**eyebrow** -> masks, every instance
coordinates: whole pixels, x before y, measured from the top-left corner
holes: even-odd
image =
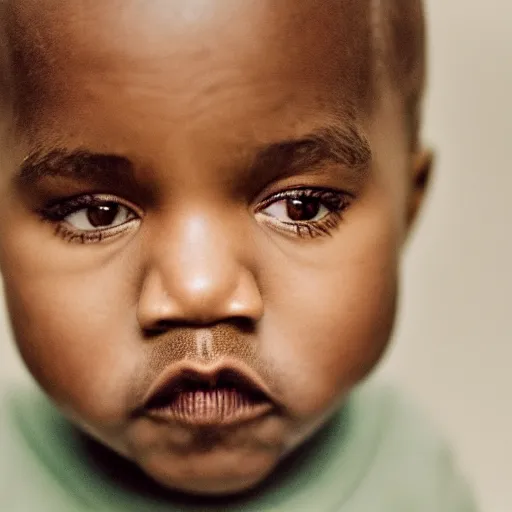
[[[134,171],[132,163],[127,158],[115,155],[96,153],[83,149],[79,149],[71,151],[63,148],[57,148],[48,152],[38,151],[25,158],[18,171],[16,179],[21,185],[33,185],[44,178],[67,178],[80,181],[94,181],[102,183],[110,183],[133,178]]]
[[[257,155],[254,166],[258,170],[264,168],[278,166],[283,169],[287,169],[291,173],[306,168],[311,168],[325,161],[330,161],[340,165],[345,169],[358,175],[365,174],[369,169],[372,159],[372,152],[368,139],[353,125],[346,126],[330,126],[319,129],[299,138],[272,144],[263,148]]]
[[[336,126],[323,127],[299,138],[269,144],[258,151],[251,167],[256,172],[263,170],[268,172],[278,168],[280,172],[292,173],[307,169],[326,161],[331,161],[358,175],[365,174],[369,167],[372,159],[372,153],[368,140],[354,125],[340,127]],[[134,180],[134,166],[128,158],[119,155],[95,153],[86,149],[68,150],[61,147],[46,152],[38,150],[23,160],[15,179],[21,186],[33,186],[43,179],[52,178],[66,178],[77,181],[91,181],[107,185]]]

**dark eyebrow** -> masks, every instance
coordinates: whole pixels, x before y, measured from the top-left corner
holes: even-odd
[[[366,173],[372,160],[371,148],[366,138],[354,127],[350,125],[346,127],[328,126],[312,132],[300,138],[273,143],[259,150],[252,166],[255,171],[264,170],[269,171],[278,167],[281,172],[291,173],[313,167],[327,160],[341,165],[348,170],[360,175]],[[62,148],[57,148],[47,152],[37,151],[25,158],[20,167],[15,179],[22,186],[35,185],[41,180],[54,177],[82,181],[91,181],[101,184],[109,185],[134,180],[134,166],[127,158],[118,155],[94,153],[85,149],[69,150]]]
[[[133,165],[127,158],[115,155],[101,154],[94,153],[84,149],[69,151],[60,147],[47,152],[38,151],[23,160],[15,179],[22,185],[33,185],[42,179],[56,177],[67,178],[80,181],[93,181],[108,184],[120,180],[133,179]]]
[[[306,168],[311,168],[326,160],[339,164],[349,171],[353,171],[357,174],[365,174],[369,169],[372,159],[372,153],[370,145],[366,137],[353,126],[342,127],[328,126],[317,130],[295,140],[284,141],[264,147],[256,156],[255,169],[278,166],[286,172],[292,172]]]

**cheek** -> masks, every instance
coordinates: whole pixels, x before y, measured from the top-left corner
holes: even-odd
[[[292,412],[301,417],[313,417],[324,412],[345,394],[376,365],[387,345],[394,322],[397,294],[397,268],[399,233],[391,213],[385,214],[386,209],[365,210],[362,205],[360,212],[354,211],[351,218],[342,224],[334,238],[321,243],[314,256],[303,259],[295,258],[294,264],[280,265],[280,275],[273,280],[282,283],[281,288],[273,290],[273,303],[269,308],[267,328],[270,332],[262,339],[278,341],[265,346],[266,355],[280,370],[280,380],[283,384],[283,392]]]
[[[56,272],[36,274],[22,270],[30,267],[23,265],[10,273],[4,267],[6,296],[15,335],[20,352],[32,374],[50,396],[67,412],[92,424],[116,424],[125,410],[129,383],[140,357],[140,344],[135,343],[134,331],[136,324],[129,314],[132,310],[127,302],[129,295],[126,289],[120,289],[119,270],[111,267],[93,272],[65,273],[59,276]]]

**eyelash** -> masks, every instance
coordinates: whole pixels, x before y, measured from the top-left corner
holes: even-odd
[[[257,212],[267,217],[266,221],[269,222],[280,231],[302,238],[317,238],[321,236],[331,236],[333,231],[339,226],[344,211],[350,206],[351,196],[347,193],[330,189],[310,188],[296,188],[277,193],[262,202],[258,207]],[[263,213],[263,210],[278,202],[293,199],[318,199],[321,204],[330,211],[323,218],[317,221],[291,221],[289,222],[281,221],[267,214]]]
[[[66,199],[54,201],[47,205],[38,212],[43,221],[55,224],[55,234],[68,242],[75,243],[98,243],[121,234],[129,228],[133,221],[141,219],[141,215],[137,208],[116,196],[104,194],[86,194]],[[72,227],[64,221],[67,217],[82,210],[86,210],[90,208],[103,206],[107,204],[115,204],[123,207],[130,211],[134,214],[134,218],[113,227],[101,228],[89,231],[79,229]]]
[[[121,234],[127,230],[132,221],[142,217],[135,207],[114,196],[97,194],[87,194],[63,200],[54,201],[40,210],[39,214],[44,221],[56,224],[55,234],[69,242],[88,243],[98,243]],[[322,236],[330,236],[339,225],[343,213],[350,204],[350,196],[346,193],[328,189],[300,188],[282,191],[271,196],[258,205],[256,213],[265,217],[265,222],[270,223],[272,227],[282,232],[304,238],[316,238]],[[134,218],[116,226],[87,231],[73,228],[64,221],[70,215],[89,208],[102,206],[109,203],[114,203],[124,207],[134,213]],[[322,219],[315,221],[282,221],[262,211],[276,203],[293,199],[316,199],[329,211]]]

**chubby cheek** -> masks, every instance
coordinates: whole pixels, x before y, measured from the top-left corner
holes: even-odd
[[[375,207],[352,212],[331,240],[320,241],[317,248],[303,257],[298,250],[293,264],[281,265],[272,280],[282,285],[273,289],[271,303],[266,313],[268,335],[262,338],[268,342],[263,348],[265,355],[278,370],[284,399],[291,413],[301,420],[314,421],[327,412],[373,369],[387,346],[393,326],[397,299],[397,261],[400,236],[392,215],[386,214],[385,204],[380,210],[377,202]]]
[[[129,376],[133,376],[139,356],[140,346],[132,341],[137,339],[133,331],[136,327],[125,314],[130,311],[129,304],[123,304],[129,296],[126,290],[122,289],[111,268],[89,273],[38,275],[23,270],[31,267],[22,266],[19,271],[6,272],[5,285],[8,306],[20,352],[33,376],[62,409],[80,422],[107,428],[115,428],[123,422],[126,409],[127,391],[130,387]]]

